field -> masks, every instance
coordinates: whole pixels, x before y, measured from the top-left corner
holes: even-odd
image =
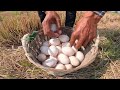
[[[49,75],[45,72],[38,68],[34,65],[30,63],[26,57],[25,57],[23,49],[22,49],[20,40],[22,36],[26,33],[30,32],[37,29],[39,30],[41,28],[41,24],[39,18],[37,14],[37,12],[33,11],[34,12],[22,11],[6,11],[4,12],[0,12],[0,78],[3,79],[25,79],[55,79],[59,78],[60,79],[120,79],[120,14],[109,12],[107,12],[103,18],[101,20],[98,25],[98,29],[100,36],[100,44],[99,46],[101,50],[100,51],[98,56],[94,62],[89,66],[83,69],[77,71],[73,73],[68,74],[62,77],[56,77]],[[65,11],[57,11],[61,19],[62,24],[64,27],[65,17]],[[80,15],[84,12],[77,12],[77,16],[76,21],[77,23],[78,19],[82,17],[82,15]]]

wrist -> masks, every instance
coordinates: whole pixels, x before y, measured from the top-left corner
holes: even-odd
[[[102,17],[103,16],[100,16],[91,11],[89,11],[85,12],[85,14],[83,16],[83,17],[88,19],[89,20],[90,19],[91,21],[91,19],[95,21],[96,24],[99,22]]]
[[[45,14],[50,14],[56,12],[54,11],[45,11]]]

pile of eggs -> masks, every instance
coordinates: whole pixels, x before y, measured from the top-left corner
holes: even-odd
[[[76,48],[75,50],[75,47],[70,45],[69,41],[69,37],[66,35],[61,35],[57,38],[52,38],[48,41],[43,42],[42,46],[40,48],[41,53],[37,56],[39,57],[37,57],[40,62],[42,62],[42,65],[45,67],[53,68],[62,70],[66,70],[74,68],[80,65],[80,64],[83,60],[84,59],[84,55],[80,50],[79,52]]]

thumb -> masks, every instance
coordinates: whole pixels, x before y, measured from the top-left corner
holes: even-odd
[[[57,29],[57,33],[61,34],[62,33],[61,28],[61,22],[60,18],[56,18]]]
[[[58,29],[58,31],[61,27],[61,22],[60,18],[56,17],[56,22]]]

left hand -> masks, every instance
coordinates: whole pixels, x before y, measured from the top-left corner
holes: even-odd
[[[101,18],[101,17],[97,15],[91,11],[87,11],[89,12],[86,12],[82,18],[78,21],[76,25],[75,30],[72,34],[71,36],[70,43],[72,45],[75,45],[75,47],[77,49],[78,49],[82,46],[86,47],[88,44],[89,43],[96,37],[97,31],[97,24]],[[75,44],[75,42],[77,39],[78,41],[76,45]]]

